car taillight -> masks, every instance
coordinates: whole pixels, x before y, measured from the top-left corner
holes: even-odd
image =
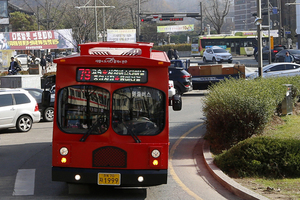
[[[190,78],[190,75],[182,75],[181,78]]]
[[[37,102],[34,110],[35,111],[39,111],[39,108]]]
[[[278,53],[278,50],[273,50],[274,53]]]

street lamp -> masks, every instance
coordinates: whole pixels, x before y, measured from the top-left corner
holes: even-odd
[[[107,6],[100,0],[103,5],[104,6],[97,6],[96,2],[97,0],[94,1],[94,6],[87,6],[91,0],[90,0],[83,6],[76,6],[75,8],[79,9],[84,8],[92,8],[94,9],[95,21],[95,39],[96,43],[98,41],[98,37],[97,22],[97,8],[103,8],[103,30],[105,33],[105,8],[115,8],[115,6]],[[103,41],[105,41],[105,37],[103,37]]]

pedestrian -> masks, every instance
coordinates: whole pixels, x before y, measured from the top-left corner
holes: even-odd
[[[174,56],[175,60],[179,59],[179,55],[177,49],[174,49]]]
[[[14,57],[11,57],[10,67],[8,69],[8,73],[9,75],[13,75],[16,74],[16,71],[18,67],[18,63],[15,61]]]
[[[40,64],[42,68],[42,74],[43,76],[46,72],[47,74],[46,63],[47,65],[45,55],[43,55],[41,59]]]
[[[287,50],[286,55],[284,59],[284,62],[294,62],[294,60],[293,56],[289,55],[289,53]]]
[[[168,55],[169,60],[173,60],[172,59],[174,55],[174,50],[171,48],[170,47],[167,53],[167,57]]]
[[[50,63],[52,67],[52,64],[53,60],[52,55],[50,51],[46,57],[47,63],[48,68],[49,66],[49,71],[50,69]]]

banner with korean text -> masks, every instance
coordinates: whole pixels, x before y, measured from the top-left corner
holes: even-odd
[[[192,24],[190,25],[179,25],[163,26],[157,26],[157,33],[168,32],[179,32],[190,31],[194,31],[194,25]]]
[[[34,31],[12,32],[4,32],[0,33],[0,50],[6,50],[10,49],[13,50],[27,50],[50,49],[59,49],[76,48],[76,43],[72,36],[72,29],[60,29],[58,30],[44,30]]]
[[[132,43],[136,42],[136,29],[107,29],[107,41],[112,41],[124,43]]]

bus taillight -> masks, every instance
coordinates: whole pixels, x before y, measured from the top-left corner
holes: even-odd
[[[150,163],[149,163],[151,167],[160,167],[161,165],[161,157],[162,147],[150,147],[150,160],[149,158]]]

